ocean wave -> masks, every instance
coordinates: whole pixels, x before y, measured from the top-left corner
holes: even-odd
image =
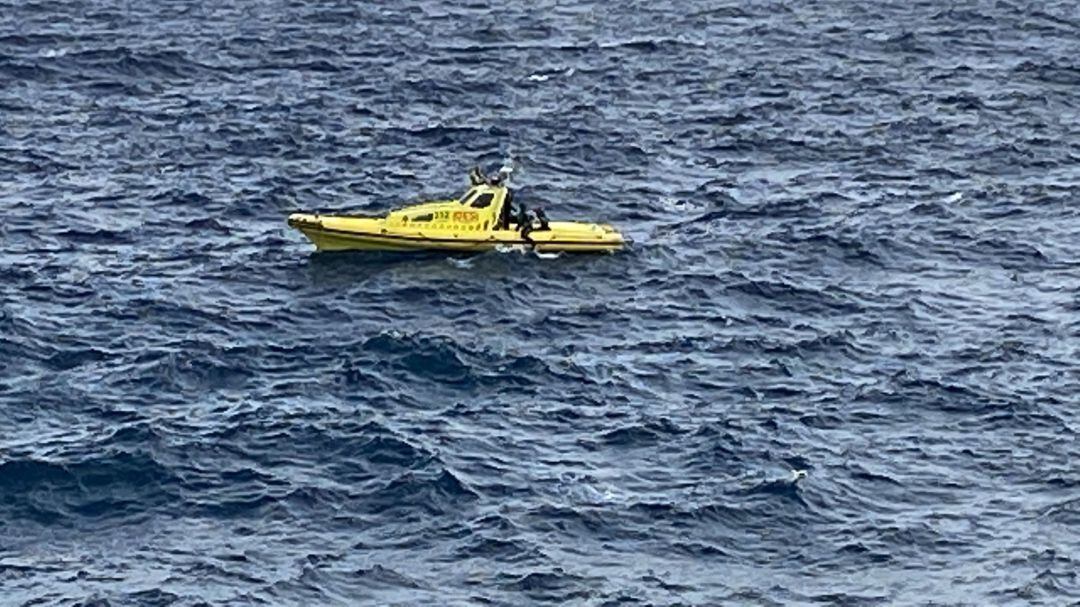
[[[135,452],[120,451],[110,455],[69,461],[46,461],[28,458],[9,459],[0,464],[0,487],[11,496],[3,503],[3,513],[13,521],[33,522],[42,525],[74,526],[81,519],[124,521],[128,518],[166,505],[177,498],[180,480],[171,470],[148,455]]]

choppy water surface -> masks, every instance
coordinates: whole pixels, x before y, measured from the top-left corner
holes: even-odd
[[[1080,595],[1080,449],[1077,444],[1080,139],[1080,12],[1074,2],[525,2],[499,6],[438,1],[362,6],[349,2],[186,3],[9,1],[0,3],[0,601],[4,604],[655,604],[1066,604]],[[559,217],[611,221],[638,241],[625,255],[545,259],[513,253],[464,258],[319,255],[283,218],[300,209],[368,211],[462,190],[468,167],[515,162],[519,199]]]

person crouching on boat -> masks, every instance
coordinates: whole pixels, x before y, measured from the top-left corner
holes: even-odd
[[[487,180],[480,168],[477,166],[470,170],[469,177],[470,185],[475,187],[482,184],[486,182]]]
[[[492,176],[487,179],[487,184],[494,187],[498,187],[503,186],[506,190],[505,198],[501,208],[498,221],[496,225],[496,229],[510,229],[510,223],[514,219],[513,204],[513,190],[508,187],[505,183],[508,174],[501,170],[497,174]]]
[[[493,186],[501,185],[503,178],[502,172],[489,178],[485,176],[482,170],[477,166],[470,170],[468,174],[470,185],[474,187],[479,185],[486,184]],[[495,229],[500,230],[509,229],[509,225],[512,218],[512,212],[511,208],[512,198],[512,191],[507,187],[507,192]]]

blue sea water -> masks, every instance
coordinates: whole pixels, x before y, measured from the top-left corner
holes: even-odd
[[[1062,605],[1080,602],[1080,340],[1080,8],[1072,1],[971,0],[952,2],[590,1],[365,3],[322,1],[199,2],[0,0],[0,605]],[[631,251],[609,256],[319,254],[283,221],[292,210],[371,211],[462,191],[470,166],[514,164],[518,198],[554,217],[612,222],[636,240]]]

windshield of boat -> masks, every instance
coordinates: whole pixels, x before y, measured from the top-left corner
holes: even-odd
[[[459,198],[460,204],[465,205],[469,202],[471,198],[475,196],[476,188],[470,188]]]
[[[491,205],[494,199],[494,193],[488,192],[475,197],[470,204],[471,207],[476,208],[486,208]]]

